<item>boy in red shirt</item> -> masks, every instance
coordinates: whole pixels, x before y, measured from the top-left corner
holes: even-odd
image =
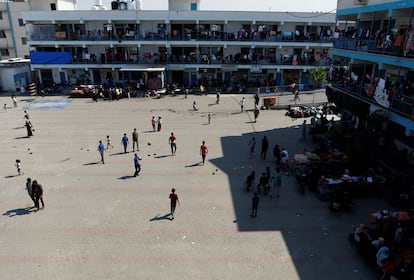
[[[178,196],[175,192],[175,188],[172,188],[171,192],[169,196],[170,202],[170,210],[171,220],[175,219],[174,218],[174,214],[176,207],[177,203],[177,201],[180,206],[179,198],[178,200]]]
[[[202,157],[202,163],[204,166],[206,155],[208,153],[208,149],[206,145],[205,146],[205,141],[202,141],[202,144],[200,148],[200,153]]]

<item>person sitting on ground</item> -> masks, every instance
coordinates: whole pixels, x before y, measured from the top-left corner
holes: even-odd
[[[372,241],[371,244],[376,250],[379,250],[379,248],[383,247],[383,246],[385,242],[384,238],[383,237],[379,237],[378,239]]]
[[[354,239],[358,246],[359,245],[365,246],[368,244],[370,244],[370,239],[371,239],[366,228],[364,224],[361,224],[355,229],[354,234]]]

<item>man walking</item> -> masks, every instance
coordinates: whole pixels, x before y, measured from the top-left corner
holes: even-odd
[[[174,218],[174,215],[177,203],[180,205],[179,198],[178,200],[178,196],[175,192],[175,188],[172,188],[171,192],[169,196],[170,202],[170,210],[171,220],[175,219]]]
[[[32,182],[31,178],[27,178],[26,185],[26,189],[28,193],[28,194],[35,205],[35,201],[32,189]]]
[[[42,208],[44,208],[43,193],[43,187],[39,184],[38,184],[37,180],[33,180],[32,185],[32,190],[35,201],[35,208],[36,206],[37,210],[40,210],[39,200],[41,202],[42,206]]]
[[[127,148],[129,140],[125,132],[121,140],[121,142],[124,148],[124,153],[127,153]]]
[[[132,134],[133,146],[133,151],[135,151],[135,144],[137,147],[137,151],[139,151],[138,135],[138,133],[135,127]]]
[[[169,138],[169,142],[171,149],[172,156],[173,155],[175,155],[176,151],[176,138],[173,132],[171,132],[171,134]]]
[[[101,158],[101,162],[104,164],[105,164],[104,159],[104,155],[105,147],[102,142],[103,141],[99,140],[98,150],[100,154]]]
[[[257,213],[259,202],[259,198],[257,192],[255,192],[253,197],[252,200],[252,206],[251,215],[249,216],[253,217],[257,217]]]
[[[208,149],[205,143],[205,141],[202,141],[202,145],[200,147],[200,154],[202,157],[202,165],[206,164],[205,163],[206,154],[208,153]]]
[[[244,110],[245,102],[245,97],[242,97],[242,99],[240,101],[241,112],[245,111]]]
[[[279,198],[280,194],[280,190],[282,182],[282,176],[281,178],[280,168],[278,167],[270,180],[273,180],[273,187],[272,191],[270,195],[270,197],[274,197],[273,196],[276,191],[277,198]]]
[[[256,142],[255,137],[251,137],[253,138],[249,141],[248,147],[249,146],[250,153],[249,157],[251,158],[249,159],[252,159],[255,149]]]
[[[264,160],[266,159],[267,149],[268,151],[269,146],[269,142],[266,136],[263,136],[262,140],[261,151],[261,155]]]
[[[301,140],[306,140],[307,129],[306,120],[304,120],[301,126]]]
[[[141,170],[141,165],[140,161],[143,159],[137,155],[137,154],[136,152],[133,160],[134,162],[135,170],[134,177],[138,176]]]

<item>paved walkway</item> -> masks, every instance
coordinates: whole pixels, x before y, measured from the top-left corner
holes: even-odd
[[[250,217],[251,194],[241,191],[245,177],[254,169],[258,175],[271,165],[270,150],[266,161],[259,157],[260,141],[265,134],[269,138],[271,150],[276,143],[288,149],[291,155],[304,149],[312,149],[311,140],[299,141],[301,119],[293,120],[284,116],[285,110],[261,111],[256,124],[251,111],[241,113],[239,103],[240,95],[222,95],[219,105],[215,105],[215,96],[166,97],[158,100],[139,98],[119,101],[94,103],[89,99],[73,99],[69,104],[64,97],[33,98],[19,97],[19,107],[0,111],[1,132],[0,137],[0,213],[0,271],[5,279],[337,279],[377,279],[376,274],[363,263],[346,239],[353,226],[366,221],[369,213],[385,207],[381,200],[372,198],[357,201],[357,208],[350,213],[330,213],[326,203],[320,201],[311,193],[301,194],[293,176],[284,176],[280,199],[261,197],[257,219]],[[138,129],[142,172],[137,178],[133,177],[133,152],[123,153],[121,138],[125,132],[130,139],[134,127]],[[32,204],[24,188],[26,177],[37,179],[44,187],[46,208],[35,213],[28,210]],[[168,220],[169,206],[168,196],[172,187],[176,188],[181,204],[177,208],[175,221]],[[98,140],[104,140],[107,134],[111,136],[114,148],[106,151],[105,165],[100,163],[97,148]],[[26,138],[22,107],[29,106],[29,114],[35,129],[34,138]],[[204,139],[209,149],[206,165],[200,165],[199,147]],[[161,132],[152,132],[151,116],[162,116],[163,126]],[[172,131],[177,137],[177,156],[170,156],[169,136]],[[257,139],[256,154],[249,160],[247,143],[253,137]],[[16,176],[15,159],[21,159],[24,175]],[[253,96],[247,96],[246,109],[253,108]],[[11,105],[11,97],[0,97],[0,102]],[[200,111],[192,111],[193,100],[197,102]],[[207,114],[211,114],[211,125],[207,119]]]

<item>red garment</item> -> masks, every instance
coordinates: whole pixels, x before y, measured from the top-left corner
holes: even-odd
[[[172,135],[169,137],[170,143],[174,143],[176,139],[177,138],[173,135]]]
[[[201,145],[200,150],[201,150],[201,154],[204,155],[206,155],[208,150],[207,146],[205,145]]]
[[[178,195],[174,193],[171,193],[169,196],[170,199],[172,204],[176,204],[176,203],[178,200]]]

